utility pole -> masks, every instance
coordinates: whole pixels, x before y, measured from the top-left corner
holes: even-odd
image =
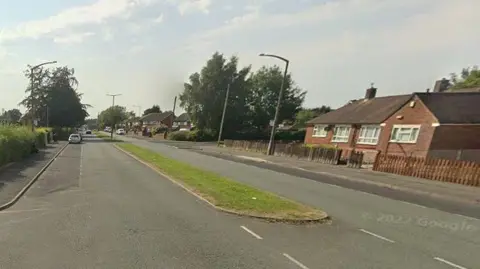
[[[227,89],[224,104],[221,121],[220,126],[218,139],[217,144],[218,147],[220,145],[223,129],[224,121],[229,95],[231,82],[229,82],[227,86]]]
[[[113,109],[115,105],[115,98],[116,96],[120,96],[122,94],[107,94],[107,96],[111,96],[112,98],[112,111],[113,113]],[[113,122],[112,121],[111,134],[111,140],[113,140],[113,131],[115,124],[114,120],[115,122],[114,116],[112,120]]]
[[[48,129],[49,125],[49,108],[47,104],[46,109],[46,126]]]

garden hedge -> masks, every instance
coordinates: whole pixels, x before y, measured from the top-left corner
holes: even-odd
[[[39,128],[32,132],[29,126],[7,125],[0,125],[0,166],[7,164],[7,163],[19,161],[28,156],[37,149],[45,147],[49,141],[48,138],[51,134],[51,130],[46,128]]]

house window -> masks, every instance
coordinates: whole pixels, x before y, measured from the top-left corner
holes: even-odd
[[[357,142],[359,144],[365,144],[376,145],[378,142],[379,137],[381,129],[380,126],[362,126],[360,130],[359,135]]]
[[[337,126],[334,128],[334,132],[333,137],[331,142],[348,142],[351,128],[350,126]]]
[[[326,131],[327,125],[315,125],[313,129],[312,137],[326,137],[328,133],[327,129]]]
[[[407,143],[416,143],[418,136],[420,128],[420,125],[394,125],[392,131],[391,135],[390,142]]]

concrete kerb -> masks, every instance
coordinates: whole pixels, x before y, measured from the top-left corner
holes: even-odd
[[[237,212],[217,206],[198,194],[193,191],[185,185],[176,180],[169,176],[163,173],[157,168],[151,164],[142,160],[129,152],[123,149],[116,145],[113,145],[116,149],[120,151],[146,166],[148,167],[160,175],[186,191],[208,205],[219,211],[230,214],[244,217],[248,217],[262,220],[270,222],[280,222],[294,224],[304,224],[319,223],[323,223],[327,222],[331,220],[330,216],[323,211],[324,215],[318,218],[310,219],[288,219],[282,218],[268,217]]]
[[[28,190],[36,181],[51,164],[63,151],[69,144],[67,143],[62,147],[46,165],[27,183],[13,199],[6,203],[2,205],[0,205],[0,211],[7,209],[15,204]]]
[[[479,202],[474,200],[454,197],[442,195],[436,193],[398,186],[386,183],[382,183],[368,180],[356,179],[349,177],[332,173],[318,171],[314,171],[291,165],[286,164],[282,164],[262,159],[262,161],[258,160],[254,160],[254,158],[243,158],[237,155],[228,153],[217,153],[223,155],[227,155],[235,158],[242,159],[255,162],[262,162],[277,166],[286,167],[309,172],[321,175],[329,176],[354,182],[358,182],[377,186],[395,190],[413,193],[423,195],[429,196],[435,198],[446,200],[471,204],[477,205]]]

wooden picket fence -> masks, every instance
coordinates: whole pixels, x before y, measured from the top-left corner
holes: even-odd
[[[408,176],[417,177],[439,181],[456,183],[459,184],[474,186],[480,186],[480,164],[478,163],[466,161],[439,159],[414,157],[410,157],[395,155],[389,155],[379,154],[372,170],[377,171],[391,173]]]
[[[342,149],[332,148],[307,147],[302,143],[281,142],[281,141],[275,144],[274,155],[289,157],[322,163],[338,165],[342,153]],[[235,149],[262,153],[266,155],[268,148],[268,141],[254,141],[232,140],[224,140],[224,146]]]

